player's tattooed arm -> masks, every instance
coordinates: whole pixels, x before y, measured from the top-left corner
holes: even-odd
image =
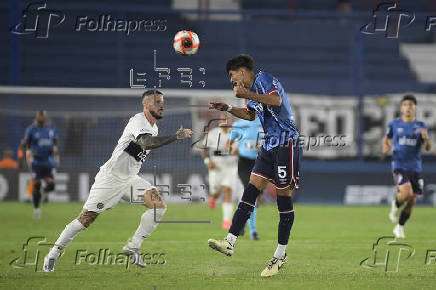
[[[190,138],[192,134],[192,130],[188,129],[184,129],[182,125],[176,133],[168,136],[153,136],[149,134],[143,134],[138,137],[136,143],[146,150],[158,148],[171,143],[177,140],[182,140],[188,138]]]
[[[221,111],[227,111],[236,117],[243,119],[252,121],[255,120],[256,116],[255,112],[246,108],[231,107],[228,105],[224,103],[220,102],[210,102],[209,105],[209,109],[213,109]]]

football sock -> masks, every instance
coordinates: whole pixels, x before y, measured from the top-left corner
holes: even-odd
[[[223,202],[222,204],[223,216],[223,220],[226,221],[230,221],[232,219],[233,205],[231,202]]]
[[[396,197],[395,202],[397,208],[400,208],[403,204],[405,202],[400,202],[398,199],[398,197]]]
[[[52,248],[51,248],[49,253],[49,257],[57,257],[57,256],[61,250],[65,248],[77,235],[82,230],[86,229],[86,227],[81,224],[79,220],[75,219],[70,223],[68,224],[62,232]]]
[[[286,249],[287,245],[278,244],[276,250],[274,254],[274,257],[280,259],[284,258],[284,257],[286,253]]]
[[[234,245],[235,244],[237,240],[237,236],[234,235],[230,233],[229,232],[226,238],[227,242],[228,241],[233,247]]]
[[[237,237],[245,225],[250,216],[252,211],[255,206],[255,202],[257,197],[260,193],[260,192],[254,185],[250,184],[245,188],[243,195],[239,204],[238,203],[238,208],[234,214],[231,226],[229,232],[230,233]]]
[[[407,213],[403,210],[402,209],[399,220],[399,225],[404,226],[404,225],[409,218],[410,217],[410,213]]]
[[[158,223],[162,218],[166,211],[166,208],[156,208],[156,218],[154,215],[154,209],[149,209],[142,214],[141,218],[140,223],[134,235],[131,240],[132,247],[136,248],[140,248],[145,238],[151,235],[155,228],[157,227]]]
[[[292,197],[288,196],[279,196],[278,194],[277,199],[278,208],[280,215],[280,219],[278,229],[278,244],[283,245],[287,245],[289,239],[290,233],[294,220],[294,215]]]
[[[34,207],[35,208],[39,208],[41,199],[41,193],[40,191],[41,187],[41,183],[39,182],[35,182],[34,185],[32,195],[32,199]]]
[[[250,233],[251,236],[255,231],[256,233],[256,221],[257,207],[257,203],[256,201],[256,206],[254,207],[253,212],[252,212],[248,221],[249,225]]]

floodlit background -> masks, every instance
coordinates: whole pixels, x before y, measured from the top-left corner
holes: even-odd
[[[425,191],[405,228],[407,238],[399,243],[392,236],[393,225],[388,219],[390,205],[395,193],[389,156],[383,157],[381,142],[389,121],[399,116],[400,99],[406,94],[414,94],[418,100],[417,118],[427,123],[434,148],[436,143],[436,0],[393,0],[380,6],[383,1],[371,0],[190,0],[25,1],[9,0],[0,2],[0,159],[12,158],[19,168],[0,168],[0,288],[17,289],[290,289],[434,289],[436,260],[434,223],[436,199],[436,152],[423,152]],[[258,241],[251,241],[248,233],[240,237],[233,257],[224,257],[208,248],[206,241],[210,238],[223,238],[227,232],[221,228],[222,217],[220,205],[214,211],[208,208],[208,173],[200,155],[201,139],[209,129],[218,126],[220,114],[208,111],[208,101],[222,100],[234,105],[243,105],[234,96],[225,67],[226,61],[241,52],[254,56],[257,70],[268,71],[278,78],[288,94],[298,128],[305,142],[301,171],[301,186],[295,193],[295,219],[287,252],[289,263],[272,279],[261,279],[260,274],[270,260],[277,242],[278,216],[273,186],[268,186],[257,214]],[[139,205],[121,204],[101,215],[91,227],[74,240],[57,263],[55,273],[42,273],[42,259],[65,226],[79,214],[99,168],[110,156],[129,118],[142,110],[140,95],[153,87],[165,93],[165,116],[159,123],[159,134],[173,134],[180,125],[194,130],[193,138],[154,150],[143,165],[141,175],[160,189],[169,206],[164,221],[144,244],[141,250],[148,265],[145,269],[107,263],[96,256],[106,250],[117,254],[135,230],[145,207]],[[30,172],[17,150],[26,128],[32,123],[37,110],[46,110],[52,124],[59,130],[60,164],[55,175],[56,189],[42,205],[42,219],[32,219]],[[174,34],[184,29],[196,32],[201,42],[198,54],[188,57],[177,55],[173,49]],[[330,146],[322,142],[328,136],[341,140],[341,146]],[[88,253],[92,257],[77,262],[78,254]],[[170,223],[181,221],[211,221],[207,223]],[[235,204],[242,191],[234,189]]]

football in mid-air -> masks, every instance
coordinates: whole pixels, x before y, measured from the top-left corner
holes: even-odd
[[[197,53],[200,43],[199,37],[198,36],[195,32],[187,30],[183,30],[178,32],[177,32],[174,38],[173,46],[176,53],[184,55],[193,55]]]

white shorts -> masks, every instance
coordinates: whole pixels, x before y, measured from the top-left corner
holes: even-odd
[[[209,170],[209,193],[218,193],[221,189],[222,186],[226,186],[235,189],[239,180],[237,171],[237,167],[233,166],[229,167],[215,168]]]
[[[141,177],[136,175],[127,180],[123,181],[110,174],[100,172],[95,176],[95,181],[90,190],[90,193],[83,207],[89,211],[100,213],[108,209],[115,207],[120,201],[122,199],[133,204],[143,204],[142,197],[144,196],[145,192],[155,187]]]

